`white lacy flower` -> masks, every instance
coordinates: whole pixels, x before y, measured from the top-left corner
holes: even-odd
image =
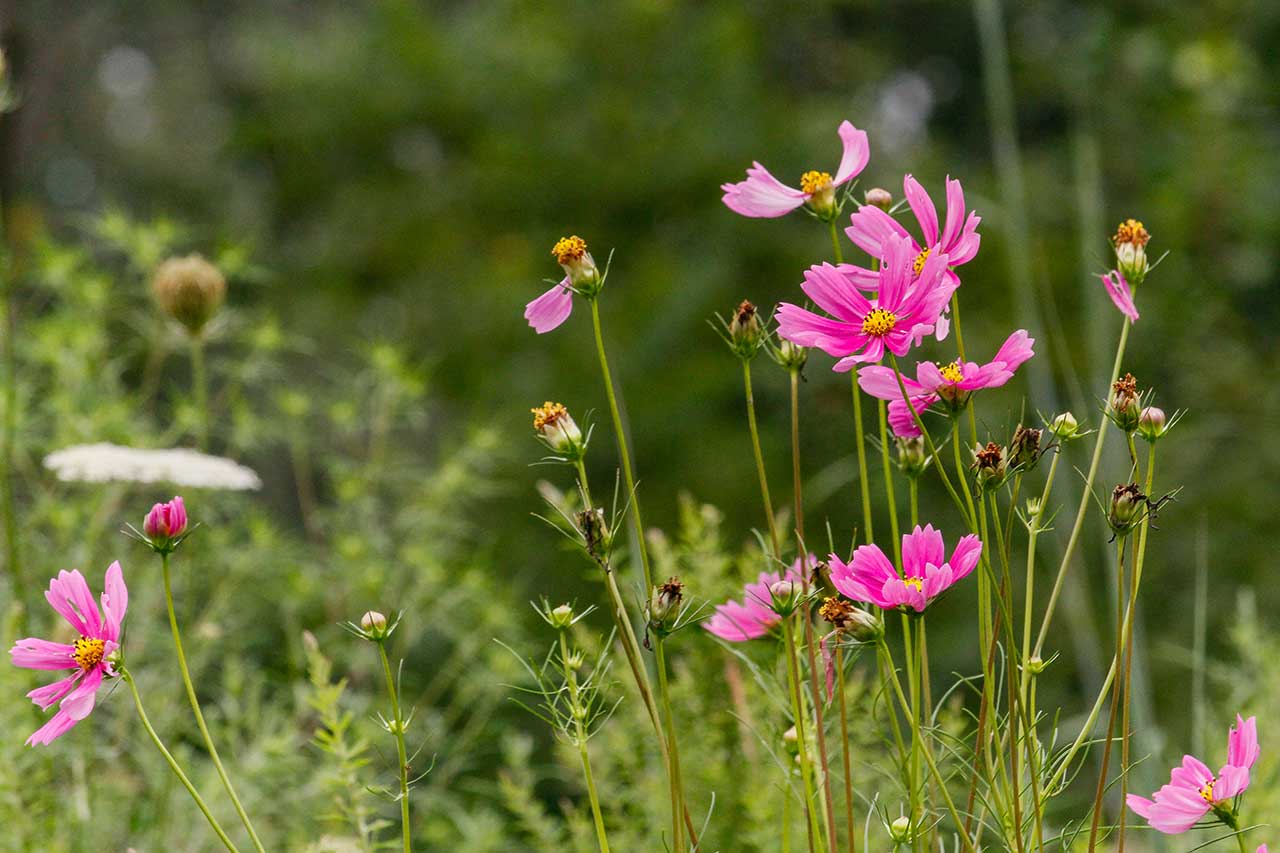
[[[168,483],[186,487],[231,490],[255,490],[261,487],[261,480],[253,470],[226,458],[214,456],[187,449],[140,449],[105,443],[70,446],[50,454],[44,458],[44,465],[63,481],[102,482]]]

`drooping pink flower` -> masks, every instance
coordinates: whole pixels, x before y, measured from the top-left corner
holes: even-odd
[[[527,304],[524,316],[530,325],[537,333],[542,334],[553,330],[563,323],[571,314],[573,302],[573,293],[570,287],[570,280],[567,275],[563,280]]]
[[[802,176],[800,190],[783,184],[758,162],[754,162],[743,182],[722,184],[723,203],[736,213],[752,218],[777,218],[798,208],[811,200],[826,210],[834,199],[834,190],[859,174],[865,167],[869,159],[869,146],[866,132],[856,129],[847,119],[839,127],[838,131],[843,147],[842,157],[834,177],[825,171],[808,171]]]
[[[1017,330],[1004,342],[991,362],[981,365],[974,362],[954,361],[944,366],[928,361],[918,362],[915,381],[903,375],[900,387],[896,373],[890,368],[883,366],[868,366],[859,371],[858,382],[863,391],[882,400],[902,402],[904,386],[912,400],[926,396],[939,397],[960,408],[967,402],[970,394],[977,390],[1002,386],[1012,377],[1019,366],[1033,356],[1034,339],[1030,338],[1025,330]],[[900,408],[902,414],[906,414],[904,403]]]
[[[779,335],[802,346],[819,348],[839,359],[833,369],[839,372],[849,371],[858,363],[879,361],[887,350],[901,357],[926,334],[932,331],[957,284],[947,277],[947,256],[935,253],[918,265],[909,238],[895,238],[888,241],[878,277],[877,298],[868,299],[834,266],[827,264],[811,267],[805,274],[802,289],[816,305],[831,316],[826,317],[787,302],[778,308]]]
[[[923,528],[916,526],[912,532],[902,536],[902,553],[903,575],[899,575],[892,562],[877,545],[864,545],[855,550],[852,560],[847,565],[834,554],[829,557],[832,584],[849,599],[872,603],[886,610],[899,609],[923,612],[929,604],[951,586],[971,573],[981,557],[982,543],[975,534],[960,538],[948,561],[942,535],[929,524]]]
[[[557,328],[571,315],[574,292],[592,299],[604,284],[604,274],[597,267],[584,239],[576,235],[559,238],[550,251],[565,272],[565,277],[540,296],[527,304],[524,316],[537,333],[542,334]]]
[[[981,219],[972,211],[966,217],[964,195],[959,181],[947,177],[946,182],[947,209],[945,222],[940,232],[936,209],[929,195],[911,174],[904,176],[904,195],[920,226],[923,240],[917,242],[907,229],[885,211],[873,205],[864,205],[853,214],[846,235],[857,245],[873,257],[882,257],[888,240],[908,238],[916,255],[941,253],[947,255],[950,267],[963,265],[975,257],[981,241],[976,231]]]
[[[1136,308],[1131,290],[1127,281],[1121,272],[1117,270],[1099,275],[1113,303],[1131,323],[1136,323],[1140,316]]]
[[[1184,755],[1181,765],[1172,769],[1170,781],[1153,794],[1151,800],[1131,793],[1127,798],[1128,806],[1158,831],[1168,834],[1178,834],[1188,830],[1211,811],[1220,816],[1233,814],[1232,800],[1247,789],[1250,783],[1250,769],[1260,754],[1256,729],[1256,716],[1245,720],[1238,714],[1236,724],[1230,731],[1228,739],[1228,761],[1215,776],[1205,764],[1191,755]]]
[[[119,647],[121,627],[127,609],[128,594],[119,562],[113,562],[107,570],[100,611],[84,578],[79,571],[61,571],[51,582],[45,597],[54,610],[66,620],[80,636],[72,645],[35,638],[19,639],[10,651],[13,663],[21,667],[40,670],[74,670],[73,674],[61,680],[29,692],[27,696],[44,711],[59,701],[61,705],[48,722],[27,739],[27,745],[48,744],[68,731],[92,711],[97,693],[106,678],[118,676],[110,662],[110,657]]]
[[[716,607],[712,616],[703,623],[703,627],[715,636],[727,641],[742,642],[759,638],[780,622],[781,618],[773,608],[774,594],[771,588],[781,581],[788,581],[796,585],[804,584],[805,577],[801,562],[798,558],[783,576],[777,571],[761,573],[756,581],[745,586],[742,602],[730,600]],[[805,568],[811,571],[817,560],[811,553],[805,561]]]
[[[902,399],[896,399],[888,402],[887,421],[894,435],[900,438],[912,438],[919,437],[922,433],[912,413],[908,410],[906,402]],[[936,395],[930,394],[910,398],[912,407],[917,414],[922,413],[939,399]]]
[[[155,503],[144,520],[143,530],[146,536],[155,540],[176,538],[185,532],[188,522],[188,518],[183,500],[180,496],[175,496],[171,501],[164,503]]]

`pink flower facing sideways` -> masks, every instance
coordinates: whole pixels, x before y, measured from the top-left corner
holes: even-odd
[[[167,548],[174,544],[173,542],[187,530],[188,518],[183,499],[176,495],[170,502],[154,504],[144,520],[143,529],[144,534],[154,547],[161,549]]]
[[[811,267],[805,274],[802,289],[830,318],[786,302],[778,307],[779,335],[799,345],[819,348],[839,359],[833,369],[839,372],[851,370],[857,363],[881,361],[886,350],[901,357],[926,334],[932,332],[959,281],[947,276],[947,256],[935,253],[920,261],[908,237],[888,239],[877,278],[877,299],[867,299],[841,269],[829,264]]]
[[[112,654],[118,649],[122,624],[128,604],[128,594],[119,562],[113,562],[107,570],[100,611],[84,578],[79,571],[61,571],[51,582],[45,597],[53,609],[67,621],[80,637],[73,644],[67,644],[34,638],[19,639],[10,651],[14,665],[41,670],[75,670],[70,676],[26,694],[42,711],[61,701],[60,706],[48,722],[28,738],[27,745],[48,744],[68,731],[93,710],[96,694],[105,678],[118,676],[110,662]]]
[[[819,215],[833,212],[835,190],[857,176],[865,167],[869,159],[869,146],[866,133],[856,128],[846,119],[837,129],[843,148],[841,160],[834,177],[825,171],[810,170],[802,175],[799,190],[779,182],[760,162],[754,162],[743,182],[722,184],[724,204],[736,213],[752,218],[774,218],[782,216],[808,203]]]
[[[855,550],[852,560],[846,564],[833,554],[829,558],[832,582],[837,590],[852,600],[872,603],[886,610],[912,610],[919,613],[950,587],[971,573],[979,561],[983,546],[977,535],[966,535],[956,545],[950,560],[946,559],[943,537],[931,524],[902,536],[903,575],[899,575],[892,562],[877,545],[864,545]]]
[[[1136,323],[1140,316],[1136,308],[1131,289],[1125,277],[1117,269],[1099,276],[1112,302],[1131,323]]]
[[[1238,715],[1236,724],[1228,734],[1228,761],[1215,776],[1205,764],[1191,755],[1184,755],[1182,764],[1171,771],[1170,781],[1153,794],[1151,800],[1131,793],[1127,798],[1127,804],[1136,813],[1147,820],[1154,829],[1167,834],[1177,834],[1187,831],[1211,811],[1221,820],[1234,828],[1235,819],[1231,801],[1249,787],[1250,770],[1260,753],[1256,729],[1256,716],[1245,720]]]
[[[798,558],[787,571],[785,577],[778,572],[762,572],[755,583],[746,584],[742,602],[731,600],[717,606],[712,616],[703,623],[703,627],[717,637],[730,642],[744,642],[765,636],[782,619],[772,606],[774,598],[771,588],[774,584],[784,580],[800,586],[804,581],[801,562]],[[810,553],[805,562],[810,572],[816,564],[816,557]]]
[[[981,219],[974,211],[965,216],[965,201],[960,182],[949,177],[946,181],[947,209],[945,223],[940,232],[936,209],[929,195],[911,174],[904,176],[904,195],[920,226],[922,241],[917,242],[906,228],[885,211],[873,205],[864,205],[852,215],[846,234],[850,240],[873,257],[882,257],[889,240],[908,238],[916,255],[946,254],[952,267],[963,265],[977,256],[981,238],[976,231]]]
[[[565,277],[541,295],[527,304],[524,316],[537,333],[542,334],[553,330],[565,322],[571,313],[575,291],[593,298],[603,283],[603,278],[588,250],[586,241],[575,234],[557,241],[551,252],[565,272]]]

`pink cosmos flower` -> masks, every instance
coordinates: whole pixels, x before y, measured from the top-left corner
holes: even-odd
[[[909,239],[915,255],[943,253],[947,255],[951,267],[959,266],[973,259],[979,249],[980,236],[975,232],[981,220],[976,213],[970,212],[966,219],[964,194],[959,181],[947,177],[946,182],[947,211],[945,223],[940,233],[936,208],[928,194],[914,177],[909,174],[904,177],[904,195],[920,226],[923,241],[918,243],[902,225],[885,211],[873,205],[864,205],[853,214],[846,235],[857,245],[873,257],[882,257],[888,240],[905,238]]]
[[[954,361],[944,366],[927,361],[918,362],[915,381],[903,375],[901,387],[892,368],[877,365],[863,368],[858,374],[858,382],[863,391],[880,399],[901,403],[900,413],[910,419],[903,401],[903,386],[913,400],[927,396],[939,397],[959,407],[964,405],[972,391],[1002,386],[1011,378],[1018,367],[1034,355],[1033,342],[1025,330],[1017,330],[1004,342],[991,362],[981,366],[977,363]]]
[[[715,636],[730,642],[744,642],[764,636],[771,628],[779,623],[781,618],[772,607],[773,595],[770,587],[783,580],[799,585],[805,581],[801,562],[798,558],[787,571],[785,577],[778,572],[762,572],[756,582],[746,585],[742,602],[731,600],[717,606],[713,615],[703,623],[703,627]],[[817,557],[811,554],[804,561],[810,571],[817,563]]]
[[[1132,323],[1138,322],[1139,316],[1128,282],[1120,271],[1114,270],[1100,276],[1110,298],[1123,315]]]
[[[46,598],[55,611],[65,619],[80,636],[72,645],[35,638],[18,640],[10,651],[14,665],[41,670],[74,670],[73,674],[61,680],[29,692],[27,696],[44,711],[61,700],[60,707],[48,722],[27,739],[27,745],[48,744],[68,731],[93,710],[96,694],[105,678],[118,676],[110,662],[110,657],[119,647],[121,628],[128,604],[128,594],[119,562],[113,562],[106,572],[100,611],[84,578],[79,571],[61,571],[50,583]]]
[[[527,304],[524,316],[530,325],[537,333],[542,334],[557,328],[570,316],[573,304],[573,292],[570,287],[570,279],[567,275],[563,280]]]
[[[147,537],[154,539],[170,539],[178,537],[186,530],[188,519],[183,500],[180,496],[175,496],[172,500],[166,503],[155,503],[144,520],[143,530]]]
[[[922,433],[914,418],[903,399],[900,398],[889,402],[887,416],[888,423],[894,435],[901,438],[912,438],[919,437]],[[910,398],[912,407],[917,414],[921,413],[939,399],[937,395],[931,394]]]
[[[1215,776],[1204,763],[1190,755],[1184,755],[1181,766],[1172,769],[1170,781],[1153,794],[1151,800],[1131,793],[1127,798],[1128,806],[1158,831],[1168,834],[1184,833],[1211,811],[1217,814],[1232,813],[1232,799],[1245,791],[1250,783],[1249,771],[1260,754],[1256,729],[1256,716],[1245,720],[1238,714],[1236,724],[1228,734],[1228,761]]]
[[[817,306],[832,316],[826,317],[785,302],[778,307],[779,335],[801,346],[820,348],[839,359],[833,369],[839,372],[849,371],[856,363],[880,361],[886,349],[901,357],[927,333],[932,332],[958,281],[952,281],[946,276],[948,260],[944,254],[932,254],[919,266],[909,238],[894,238],[887,241],[881,267],[878,273],[877,299],[869,299],[860,292],[839,269],[829,264],[811,267],[805,274],[802,289]]]
[[[899,575],[891,561],[877,545],[864,545],[857,548],[850,563],[846,564],[833,554],[829,558],[832,582],[837,590],[852,600],[872,603],[886,610],[899,609],[923,612],[929,604],[951,586],[971,573],[978,563],[983,547],[977,535],[965,535],[956,545],[950,560],[946,559],[943,537],[931,524],[923,528],[916,526],[912,532],[902,536],[902,562],[905,577]]]
[[[752,218],[774,218],[782,216],[812,200],[818,205],[828,210],[834,202],[834,190],[859,174],[865,167],[869,159],[869,146],[866,133],[856,128],[846,119],[837,129],[843,146],[842,157],[834,178],[828,172],[810,171],[802,174],[800,190],[790,187],[777,180],[767,169],[757,162],[747,171],[747,179],[737,183],[722,184],[724,204],[736,213]]]

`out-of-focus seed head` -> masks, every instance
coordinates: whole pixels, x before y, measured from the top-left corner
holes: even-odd
[[[190,335],[198,337],[223,303],[227,287],[225,279],[220,271],[199,254],[192,254],[168,259],[157,268],[152,280],[153,295],[162,311],[183,326]]]

